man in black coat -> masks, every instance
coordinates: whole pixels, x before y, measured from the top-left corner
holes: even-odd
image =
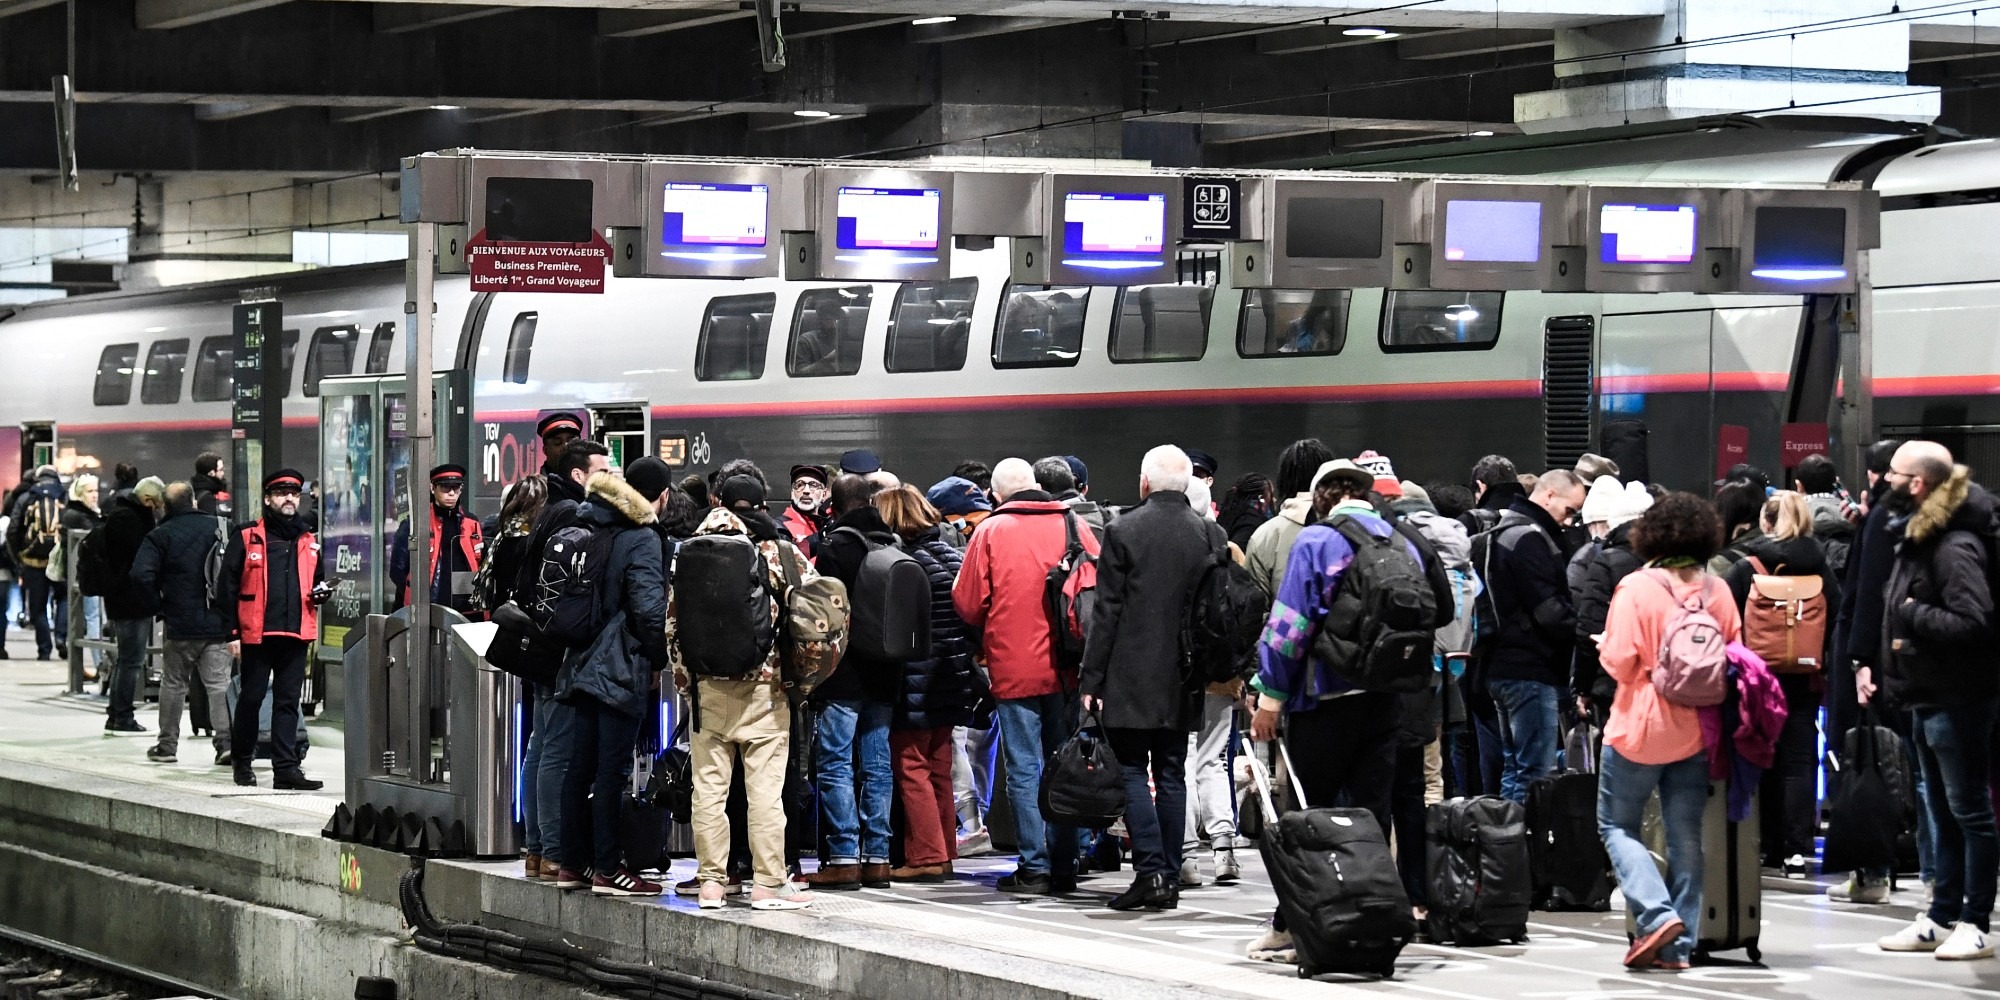
[[[1883,440],[1866,449],[1867,512],[1848,552],[1828,679],[1828,730],[1831,744],[1839,749],[1845,744],[1845,734],[1860,723],[1862,715],[1855,682],[1858,671],[1876,666],[1881,645],[1884,594],[1893,566],[1898,536],[1890,530],[1891,511],[1885,501],[1890,493],[1889,464],[1900,442]],[[1880,905],[1889,901],[1889,871],[1854,873],[1846,883],[1828,890],[1831,899]],[[1894,706],[1876,712],[1876,722],[1896,731],[1908,748],[1910,735],[1907,712]],[[1917,835],[1921,855],[1929,855],[1929,830],[1921,812]],[[1838,786],[1842,771],[1828,769],[1829,796]]]
[[[1895,703],[1910,708],[1917,764],[1928,790],[1923,802],[1931,820],[1934,876],[1931,906],[1908,927],[1877,942],[1884,951],[1931,951],[1941,960],[1994,958],[1989,922],[2000,874],[2000,842],[1989,784],[1996,706],[2000,706],[2000,675],[1993,646],[1995,607],[1990,581],[1991,540],[2000,532],[1995,500],[1941,444],[1913,440],[1899,447],[1888,471],[1890,528],[1901,536],[1885,597],[1880,686]],[[1872,669],[1859,668],[1856,674],[1857,695],[1864,705],[1879,693]]]
[[[537,434],[541,441],[545,459],[540,471],[548,483],[550,504],[561,498],[580,504],[586,499],[583,484],[572,477],[565,466],[564,453],[569,444],[581,438],[584,425],[579,417],[566,411],[545,415],[537,424]]]
[[[225,474],[223,456],[212,452],[203,452],[196,458],[193,477],[190,482],[193,488],[196,508],[203,514],[227,518],[233,513],[233,504]]]
[[[1526,495],[1518,480],[1515,466],[1507,457],[1489,454],[1478,461],[1472,471],[1476,506],[1458,517],[1470,534],[1477,534],[1497,525],[1502,515],[1514,501]]]
[[[160,691],[158,743],[146,753],[149,760],[164,763],[176,762],[182,708],[190,697],[206,699],[216,767],[232,764],[227,690],[232,664],[229,648],[229,627],[207,601],[207,567],[215,547],[226,543],[226,521],[200,512],[190,483],[170,483],[165,492],[165,519],[144,537],[128,577],[137,594],[164,623],[164,659]]]
[[[1198,717],[1199,691],[1184,675],[1181,629],[1197,566],[1228,545],[1222,529],[1192,509],[1186,492],[1193,469],[1188,454],[1171,445],[1151,449],[1141,462],[1140,503],[1109,524],[1098,564],[1097,600],[1082,659],[1081,690],[1086,708],[1098,711],[1113,752],[1124,769],[1127,798],[1126,822],[1138,875],[1132,886],[1108,904],[1114,909],[1163,908],[1177,901],[1186,818],[1185,758],[1190,724]]]
[[[153,529],[158,513],[164,509],[164,485],[156,476],[142,480],[130,495],[114,499],[104,520],[100,540],[88,554],[99,562],[102,574],[110,584],[101,596],[117,647],[107,709],[106,733],[139,735],[147,731],[135,718],[135,703],[149,657],[152,628],[151,601],[128,577],[145,536]]]
[[[1514,499],[1493,532],[1489,559],[1480,560],[1475,546],[1475,570],[1484,573],[1497,615],[1497,633],[1482,663],[1490,692],[1499,710],[1503,749],[1502,796],[1524,805],[1531,782],[1554,773],[1558,740],[1559,698],[1569,687],[1576,618],[1566,573],[1567,557],[1561,546],[1563,530],[1581,509],[1587,494],[1581,479],[1568,469],[1545,472],[1532,495]]]

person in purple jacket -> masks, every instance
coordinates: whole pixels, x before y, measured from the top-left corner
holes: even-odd
[[[1315,522],[1302,530],[1293,546],[1259,648],[1260,670],[1251,685],[1256,699],[1251,738],[1264,743],[1276,737],[1281,713],[1289,717],[1285,744],[1308,805],[1333,806],[1344,791],[1351,806],[1370,810],[1388,833],[1399,714],[1398,695],[1354,689],[1310,655],[1314,639],[1332,605],[1343,574],[1355,554],[1346,539],[1324,522],[1347,515],[1372,534],[1384,538],[1394,530],[1369,501],[1374,476],[1343,458],[1321,465],[1312,485]],[[1246,949],[1252,959],[1293,962],[1292,939],[1276,915],[1271,930]],[[1406,540],[1409,551],[1422,564],[1423,554]]]

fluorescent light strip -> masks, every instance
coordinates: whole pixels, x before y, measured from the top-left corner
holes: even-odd
[[[1130,270],[1154,268],[1163,266],[1164,262],[1157,260],[1102,260],[1066,259],[1061,262],[1067,266],[1108,270]]]
[[[902,265],[938,263],[938,257],[913,257],[890,254],[857,255],[835,255],[834,260],[847,263],[876,263]]]
[[[666,258],[695,261],[743,261],[764,259],[766,255],[760,252],[738,251],[662,251],[659,255]]]
[[[1835,280],[1847,277],[1847,272],[1841,268],[1758,268],[1751,271],[1753,277],[1784,281],[1809,281]]]

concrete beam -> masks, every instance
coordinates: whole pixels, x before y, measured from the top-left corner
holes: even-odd
[[[730,8],[665,11],[617,9],[600,9],[598,16],[598,35],[610,38],[635,38],[755,17],[754,10]]]
[[[135,8],[135,22],[139,28],[151,30],[175,29],[221,19],[289,2],[289,0],[137,0]]]
[[[920,44],[939,44],[1051,27],[1063,26],[1077,23],[1077,19],[1056,17],[962,17],[955,21],[940,24],[911,26],[909,42]]]
[[[1358,25],[1335,24],[1301,27],[1278,33],[1260,34],[1256,40],[1256,51],[1261,55],[1278,56],[1378,44],[1405,37],[1399,32],[1384,36],[1349,36],[1344,33]],[[1448,32],[1455,29],[1443,29]]]
[[[45,8],[66,2],[66,0],[0,0],[0,19]]]
[[[786,18],[785,38],[791,41],[840,34],[855,31],[908,23],[911,19],[910,15],[899,14],[883,16],[877,15],[820,15],[802,14]]]
[[[1538,29],[1503,29],[1470,29],[1439,32],[1399,40],[1396,47],[1399,57],[1408,60],[1436,60],[1554,46],[1554,35],[1550,31]]]
[[[283,102],[228,101],[196,105],[195,116],[196,120],[206,122],[228,121],[281,110],[293,106]]]
[[[329,109],[329,120],[337,124],[351,124],[395,116],[429,109],[428,105],[412,106],[352,108]]]
[[[513,8],[502,6],[484,6],[450,3],[377,3],[372,6],[374,29],[379,34],[395,34],[428,29],[465,22],[507,12]]]

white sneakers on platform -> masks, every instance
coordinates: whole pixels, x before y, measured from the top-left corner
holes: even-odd
[[[1896,952],[1931,952],[1938,960],[1961,961],[1994,958],[1995,949],[1992,937],[1969,922],[1960,922],[1950,929],[1940,926],[1924,914],[1917,917],[1911,925],[1896,933],[1879,939],[1877,943],[1882,950]]]

